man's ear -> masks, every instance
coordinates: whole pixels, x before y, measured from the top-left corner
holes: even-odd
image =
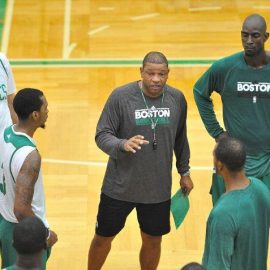
[[[269,37],[269,33],[267,31],[265,34],[265,41],[267,41]]]
[[[39,112],[37,111],[33,111],[32,113],[32,117],[35,121],[39,116]]]
[[[222,162],[221,161],[217,161],[216,165],[217,169],[217,170],[221,172],[223,170],[223,166],[224,167]]]
[[[143,71],[143,67],[140,67],[140,73],[142,76]]]

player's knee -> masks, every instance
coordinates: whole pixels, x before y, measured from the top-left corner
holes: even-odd
[[[95,247],[96,248],[101,248],[105,246],[110,245],[114,237],[108,237],[100,236],[96,234],[93,239],[91,245]]]
[[[162,236],[154,236],[147,234],[146,234],[142,232],[142,241],[144,246],[148,246],[150,248],[159,248],[161,245],[162,240]]]

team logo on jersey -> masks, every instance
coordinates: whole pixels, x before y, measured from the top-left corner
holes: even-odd
[[[144,109],[136,110],[135,113],[135,119],[136,125],[149,125],[153,122],[159,121],[158,122],[158,124],[167,124],[171,122],[169,121],[170,115],[170,109],[168,108],[156,108],[153,106],[149,109]]]
[[[237,82],[237,91],[239,96],[251,96],[266,97],[270,98],[270,83],[254,81],[255,82]]]
[[[7,95],[6,86],[5,84],[1,84],[0,87],[0,100],[4,100],[7,99]]]

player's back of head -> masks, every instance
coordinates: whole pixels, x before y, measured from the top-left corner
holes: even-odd
[[[220,140],[217,144],[214,150],[214,154],[217,160],[223,163],[227,167],[229,171],[234,172],[238,172],[242,170],[244,166],[246,158],[246,153],[244,144],[239,140],[235,138],[231,137],[225,137]]]
[[[15,225],[13,233],[13,245],[16,250],[18,254],[27,255],[29,255],[37,253],[41,251],[46,248],[46,244],[48,232],[48,230],[40,219],[36,217],[27,217]]]
[[[201,264],[194,262],[190,262],[192,263],[189,263],[182,267],[180,270],[205,270],[205,269]]]

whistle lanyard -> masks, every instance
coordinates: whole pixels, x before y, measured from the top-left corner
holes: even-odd
[[[151,109],[149,109],[148,105],[145,98],[142,88],[140,87],[141,92],[142,96],[145,106],[148,111],[150,118],[151,124],[151,128],[153,131],[153,143],[152,141],[153,150],[156,150],[157,148],[157,142],[156,131],[156,127],[158,123],[159,118],[154,119],[150,113],[151,111]],[[162,97],[161,104],[161,108],[162,108],[164,100],[165,93],[164,95],[164,90],[163,88]]]

